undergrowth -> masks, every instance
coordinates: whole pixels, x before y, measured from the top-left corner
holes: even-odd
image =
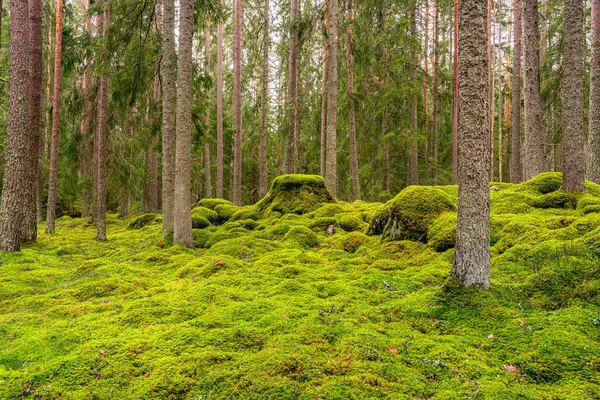
[[[457,189],[452,186],[435,189],[445,206],[429,209],[430,200],[413,196],[383,205],[376,203],[331,201],[318,181],[319,200],[306,202],[296,196],[288,208],[285,193],[275,193],[260,207],[236,207],[225,201],[202,201],[195,210],[194,251],[174,245],[162,238],[160,215],[125,218],[108,215],[108,242],[96,243],[94,226],[84,219],[60,218],[55,235],[46,235],[41,224],[39,241],[14,254],[0,254],[0,398],[129,399],[360,399],[367,398],[398,399],[426,398],[447,399],[595,399],[600,395],[600,213],[600,186],[589,183],[586,195],[564,196],[560,190],[560,174],[543,174],[522,185],[492,184],[492,286],[489,292],[466,289],[447,279],[454,251]],[[389,222],[415,230],[410,240],[381,240]],[[312,192],[297,183],[297,178],[286,180],[297,194]]]

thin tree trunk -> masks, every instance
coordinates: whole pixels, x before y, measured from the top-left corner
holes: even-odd
[[[494,86],[492,72],[493,57],[492,50],[493,43],[492,22],[492,18],[493,0],[488,0],[487,17],[487,45],[488,67],[488,111],[490,116],[489,120],[490,126],[489,133],[490,131],[490,181],[494,181],[494,117],[493,119],[494,111]]]
[[[338,0],[329,0],[329,19],[328,30],[329,44],[328,48],[329,54],[327,66],[328,67],[327,78],[327,138],[326,161],[326,172],[325,179],[327,187],[336,198],[338,196],[337,181],[337,137],[336,133],[337,123],[337,102],[338,80],[338,25]]]
[[[433,92],[432,129],[432,157],[431,161],[432,169],[432,183],[437,186],[438,142],[438,88],[439,66],[439,0],[435,0],[434,28],[434,41],[433,77],[432,88]]]
[[[60,115],[60,95],[61,73],[62,34],[62,0],[57,0],[56,9],[56,21],[54,73],[54,93],[52,123],[52,140],[51,145],[50,168],[48,196],[46,233],[52,234],[55,233],[55,220],[57,193],[58,163],[58,143]]]
[[[410,178],[409,183],[412,185],[419,185],[418,170],[418,130],[417,107],[418,99],[416,93],[412,98],[410,113],[410,120],[412,132],[411,133],[409,155],[410,153]],[[417,77],[418,55],[415,47],[412,51],[411,74],[411,81],[416,82]],[[411,35],[416,42],[417,37],[416,24],[416,2],[413,2],[411,13]]]
[[[453,120],[452,143],[452,184],[458,184],[458,112],[459,106],[458,102],[459,98],[459,91],[458,80],[459,76],[458,55],[458,46],[459,44],[458,39],[459,17],[459,0],[455,0],[454,5],[454,16],[453,59]]]
[[[584,7],[583,0],[564,0],[564,33],[563,66],[564,75],[563,82],[564,91],[563,114],[563,174],[562,187],[567,192],[585,192],[585,164],[583,126],[584,52],[585,37],[584,32]]]
[[[522,18],[522,0],[513,0],[514,26],[513,32],[514,36],[514,51],[512,73],[512,100],[511,111],[512,115],[511,124],[511,148],[510,171],[510,182],[519,184],[522,180],[521,136],[521,48]]]
[[[386,137],[388,133],[389,127],[389,114],[387,102],[384,106],[383,114],[382,129],[384,150],[383,157],[383,190],[389,193],[390,189],[390,177],[389,154],[389,148],[390,144]]]
[[[22,222],[22,206],[24,199],[22,188],[22,178],[27,167],[24,161],[29,150],[28,144],[29,88],[30,83],[28,70],[29,66],[29,53],[22,50],[27,48],[28,36],[28,0],[12,0],[10,4],[11,21],[10,26],[10,66],[8,128],[5,155],[5,171],[0,209],[0,250],[10,252],[19,251]]]
[[[191,184],[191,172],[190,168],[191,150],[192,71],[192,49],[194,25],[194,0],[180,0],[179,17],[179,34],[177,88],[176,142],[174,214],[174,243],[190,248],[193,247],[192,227],[190,202]]]
[[[83,92],[83,112],[80,129],[83,140],[83,146],[81,154],[81,172],[80,177],[82,185],[82,217],[87,219],[90,215],[91,187],[92,186],[91,171],[91,160],[92,154],[91,143],[92,139],[90,131],[92,106],[91,101],[91,65],[87,57],[84,61],[83,84],[82,82]],[[85,30],[91,35],[91,22],[88,16],[90,1],[86,0],[84,3],[85,21]]]
[[[324,177],[326,176],[327,130],[327,85],[328,77],[327,79],[328,62],[327,64],[328,56],[328,43],[327,38],[325,38],[323,51],[322,72],[321,108],[321,132],[320,155],[320,175]],[[325,15],[324,22],[324,30],[328,32],[328,4],[329,0],[325,0],[324,15]]]
[[[234,77],[233,100],[234,126],[234,146],[233,169],[233,203],[238,206],[242,204],[242,115],[242,103],[241,90],[242,68],[242,53],[241,49],[242,43],[242,21],[243,17],[242,0],[234,0]]]
[[[49,145],[51,134],[51,113],[50,113],[52,78],[52,59],[54,40],[53,29],[53,24],[49,22],[48,27],[47,62],[46,96],[46,101],[45,126],[44,135],[45,133],[44,142],[44,156],[47,161],[49,158]],[[54,0],[50,0],[50,11],[52,12],[54,4]]]
[[[205,179],[205,192],[204,196],[207,198],[212,198],[211,166],[210,159],[210,145],[209,141],[210,135],[210,103],[207,103],[205,116],[206,136],[206,140],[204,146],[204,157]],[[211,43],[210,38],[211,27],[210,18],[210,13],[207,13],[205,40],[205,72],[206,76],[210,76],[210,47]]]
[[[456,248],[451,275],[465,285],[488,289],[490,285],[490,201],[489,186],[490,162],[489,117],[487,68],[489,63],[486,53],[486,39],[487,35],[486,16],[486,4],[478,0],[460,0],[460,44],[459,61],[460,75],[459,152],[459,168],[458,172],[459,184],[458,213]]]
[[[348,106],[350,153],[350,168],[352,187],[352,193],[351,200],[357,200],[361,199],[359,180],[358,159],[356,137],[355,107],[354,88],[353,62],[352,45],[352,22],[354,18],[354,12],[352,2],[352,0],[348,0],[348,8],[347,47],[348,81],[347,89],[348,91]]]
[[[289,174],[293,172],[294,160],[294,142],[296,135],[296,130],[297,94],[297,54],[296,49],[297,35],[296,22],[298,11],[298,0],[291,0],[290,27],[290,46],[289,53],[288,76],[288,114],[289,128],[286,142],[285,173]]]
[[[163,235],[174,231],[174,192],[175,170],[175,116],[176,110],[175,106],[176,96],[176,57],[174,39],[174,0],[163,0],[163,8],[162,41],[163,51],[161,71],[162,75],[162,114],[162,200],[163,222],[162,231]]]
[[[260,148],[260,170],[259,197],[262,198],[268,193],[268,163],[267,159],[268,139],[268,105],[269,99],[268,95],[269,87],[269,14],[269,0],[265,0],[264,15],[263,40],[263,53],[262,66],[261,89],[261,125]]]
[[[223,82],[222,70],[223,58],[223,26],[220,21],[217,27],[217,70],[216,89],[217,111],[217,130],[216,153],[216,198],[223,198],[224,196],[223,190],[224,186],[223,177],[223,106],[222,102]]]
[[[545,148],[546,142],[546,138],[542,129],[541,120],[542,115],[541,110],[541,100],[539,66],[540,68],[539,57],[540,53],[539,46],[538,17],[538,0],[525,0],[523,14],[524,18],[525,50],[525,167],[525,174],[524,179],[527,180],[546,170],[547,165]]]
[[[430,157],[428,123],[429,115],[429,74],[429,0],[425,0],[425,13],[424,20],[425,18],[424,41],[424,77],[423,81],[424,85],[423,90],[423,110],[424,114],[423,116],[424,122],[423,126],[424,148],[424,161],[425,183],[427,184],[429,180],[429,159]]]
[[[108,76],[105,72],[99,79],[98,105],[96,127],[95,148],[97,153],[96,158],[96,213],[95,218],[97,226],[96,241],[107,241],[106,228],[106,197],[107,193],[106,188],[106,146],[108,130]],[[102,28],[102,36],[106,41],[108,33],[109,13],[108,3],[104,0],[102,3],[104,9],[100,24]],[[108,52],[105,46],[103,49],[103,62],[108,63]]]
[[[38,177],[40,146],[41,146],[42,118],[41,102],[42,96],[42,0],[29,0],[29,41],[28,45],[30,68],[30,93],[28,113],[29,121],[29,133],[28,137],[29,147],[27,154],[27,166],[23,190],[26,199],[23,209],[23,225],[22,238],[27,241],[37,241],[37,205]]]
[[[590,103],[589,107],[590,111],[589,121],[588,144],[587,178],[593,182],[600,183],[600,0],[592,0],[592,28],[591,41],[590,86]]]

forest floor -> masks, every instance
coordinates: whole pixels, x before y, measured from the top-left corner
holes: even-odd
[[[46,235],[41,224],[39,241],[14,254],[0,254],[0,398],[127,399],[358,399],[373,398],[396,399],[600,399],[600,186],[588,183],[586,196],[572,196],[561,192],[559,174],[544,174],[522,185],[492,184],[492,285],[489,291],[460,289],[447,280],[453,256],[456,186],[419,189],[423,196],[411,196],[417,219],[427,222],[427,234],[416,239],[383,242],[372,222],[386,213],[402,212],[400,196],[386,205],[362,202],[309,205],[313,210],[302,215],[287,213],[283,206],[237,208],[221,201],[203,201],[194,211],[196,250],[173,246],[161,236],[161,215],[121,219],[111,214],[108,219],[108,243],[95,242],[95,227],[85,219],[59,218],[56,235]],[[452,202],[448,212],[429,214],[424,199],[434,192]],[[335,220],[335,234],[326,232]]]

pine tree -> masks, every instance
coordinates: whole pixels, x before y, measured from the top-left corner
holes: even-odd
[[[233,104],[234,122],[234,142],[233,177],[233,203],[238,206],[242,204],[242,137],[242,97],[241,93],[242,67],[242,25],[243,15],[242,0],[234,0],[234,57],[233,55],[234,73]]]
[[[511,148],[510,171],[510,182],[519,184],[522,180],[521,141],[521,52],[522,12],[522,0],[513,0],[514,26],[514,51],[512,73],[512,100],[511,111],[512,115],[511,126]]]
[[[589,123],[588,142],[587,179],[600,184],[600,0],[592,0],[592,32],[591,36],[592,40],[591,51],[590,76],[590,103],[589,107],[590,111]]]
[[[347,46],[348,81],[347,87],[348,93],[348,107],[350,154],[350,171],[352,187],[352,192],[351,200],[358,200],[361,198],[360,189],[359,178],[356,130],[355,111],[354,84],[353,63],[354,63],[352,51],[352,23],[354,15],[352,0],[348,0],[348,9]]]
[[[338,36],[338,0],[329,0],[328,36],[329,42],[328,41],[327,84],[327,115],[326,156],[326,164],[325,179],[327,187],[336,198],[338,196],[337,181],[337,136],[336,132],[337,124],[338,65],[338,48],[337,44]]]

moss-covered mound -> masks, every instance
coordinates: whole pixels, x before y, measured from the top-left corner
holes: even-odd
[[[295,214],[302,215],[316,210],[326,203],[336,203],[336,200],[325,186],[325,181],[321,176],[315,175],[298,175],[293,174],[278,176],[273,182],[270,190],[266,196],[254,206],[263,217],[273,213],[286,214]]]
[[[369,235],[383,234],[383,240],[403,240],[426,241],[428,225],[436,219],[441,213],[456,210],[456,200],[443,190],[435,187],[409,186],[402,191],[393,199],[380,208],[374,215],[368,230]]]

